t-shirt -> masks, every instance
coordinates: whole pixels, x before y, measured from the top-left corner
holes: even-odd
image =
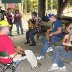
[[[11,39],[8,35],[0,35],[0,51],[2,52],[6,52],[10,55],[15,53],[15,49],[13,43]],[[5,63],[3,64],[11,63],[12,62],[12,58],[0,58],[0,62]]]
[[[52,32],[56,32],[60,26],[61,28],[62,26],[62,22],[58,20],[56,20],[53,24],[53,28]],[[61,33],[54,35],[58,37],[62,36],[62,32]]]
[[[5,11],[4,10],[0,10],[0,16],[1,20],[4,20]]]

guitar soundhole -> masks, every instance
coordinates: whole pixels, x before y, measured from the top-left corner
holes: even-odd
[[[67,40],[66,38],[65,42],[69,41]]]

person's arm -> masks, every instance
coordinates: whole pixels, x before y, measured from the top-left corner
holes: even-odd
[[[59,27],[57,31],[56,32],[52,32],[50,35],[50,36],[58,34],[62,32],[62,27]]]
[[[72,46],[71,41],[70,41],[71,39],[72,40],[71,38],[70,40],[68,38],[69,38],[68,35],[65,35],[65,36],[62,43],[64,46]]]
[[[24,54],[25,49],[19,46],[17,46],[16,49],[17,54]]]

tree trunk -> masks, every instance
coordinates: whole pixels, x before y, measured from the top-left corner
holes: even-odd
[[[46,0],[46,15],[48,12],[48,0]]]
[[[53,0],[51,0],[51,11],[53,14]]]
[[[23,2],[25,1],[21,0],[21,9],[23,15]]]
[[[24,0],[25,4],[25,15],[27,12],[27,4],[26,0]]]
[[[60,19],[60,15],[61,15],[64,9],[69,1],[70,0],[58,0],[58,7],[57,11],[58,19]]]
[[[38,15],[43,21],[45,17],[45,0],[38,0]]]
[[[33,1],[30,1],[30,7],[31,5],[30,10],[32,13],[33,11]]]

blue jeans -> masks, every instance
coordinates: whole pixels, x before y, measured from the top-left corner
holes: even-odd
[[[63,67],[64,66],[64,62],[61,58],[61,57],[68,58],[72,58],[72,51],[68,51],[68,52],[65,51],[63,46],[57,46],[54,50],[53,59],[53,63],[55,63],[59,65],[59,67]]]
[[[48,43],[45,36],[44,35],[41,39],[43,46],[43,47],[40,52],[40,56],[45,56],[46,53],[48,48],[51,47],[53,48],[52,45],[53,44],[56,42],[60,41],[57,39],[60,39],[55,36],[52,36],[51,39],[50,43]]]
[[[21,30],[21,34],[23,34],[23,30],[22,23],[20,20],[19,22],[15,22],[17,29],[17,34],[19,34],[19,26]]]
[[[40,32],[36,31],[36,32],[33,30],[29,30],[26,32],[26,36],[27,42],[30,42],[30,40],[32,44],[36,44],[34,37],[34,36]]]

